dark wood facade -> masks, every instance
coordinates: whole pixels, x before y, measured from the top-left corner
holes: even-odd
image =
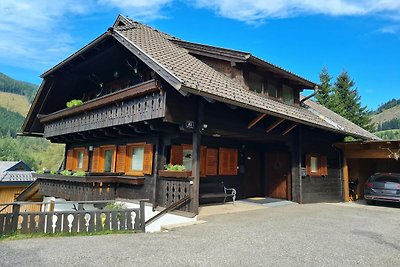
[[[63,169],[86,172],[86,177],[58,177],[40,176],[40,194],[74,200],[113,199],[118,197],[133,199],[148,199],[156,206],[168,206],[190,195],[191,201],[182,205],[181,210],[198,213],[200,184],[213,184],[223,182],[226,186],[237,189],[237,198],[258,197],[272,197],[291,200],[301,203],[325,201],[339,201],[343,199],[343,179],[341,173],[341,153],[331,145],[343,140],[343,134],[330,132],[286,118],[256,112],[247,108],[221,102],[211,98],[178,91],[145,63],[112,38],[96,46],[92,54],[88,52],[87,60],[77,60],[57,72],[44,83],[30,113],[39,110],[39,106],[46,102],[39,115],[39,123],[30,117],[26,121],[34,132],[43,132],[44,137],[54,142],[67,144]],[[300,108],[300,83],[291,81],[287,75],[283,76],[249,63],[235,63],[228,60],[211,58],[203,55],[197,57],[216,70],[240,82],[246,90],[251,90],[277,101]],[[191,166],[190,177],[168,177],[160,174],[166,164],[173,162],[177,154],[180,165],[185,162]],[[73,98],[85,100],[81,106],[65,109],[65,102]],[[146,171],[137,168],[133,159],[136,154]],[[262,78],[257,83],[250,80],[251,75]],[[151,158],[143,151],[151,146]],[[173,147],[180,147],[180,153],[174,153]],[[110,166],[98,168],[108,160]]]

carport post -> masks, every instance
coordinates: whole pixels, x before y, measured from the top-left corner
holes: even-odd
[[[343,153],[343,168],[342,166],[343,172],[343,199],[345,202],[349,202],[349,177],[348,164],[347,160],[346,153]]]

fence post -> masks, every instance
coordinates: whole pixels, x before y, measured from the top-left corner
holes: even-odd
[[[16,232],[18,227],[18,221],[20,210],[20,205],[18,204],[13,204],[12,215],[12,223],[11,221],[12,225],[11,230],[12,232]]]
[[[145,231],[145,201],[141,200],[140,203],[140,228],[144,233]]]

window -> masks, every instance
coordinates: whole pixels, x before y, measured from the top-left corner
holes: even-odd
[[[114,146],[105,146],[94,148],[92,166],[92,172],[115,172],[127,175],[138,176],[142,176],[146,174],[152,175],[153,149],[153,145],[144,143],[135,143],[133,144]]]
[[[183,152],[182,156],[183,156],[182,160],[182,164],[185,168],[185,170],[190,171],[192,170],[192,147],[188,145],[183,145],[182,147],[183,151],[181,152]]]
[[[83,147],[79,147],[79,148],[68,149],[67,154],[65,168],[66,170],[75,171],[79,170],[82,171],[88,171],[88,151],[87,149]]]
[[[77,169],[82,169],[83,165],[84,152],[82,151],[78,151],[77,154]]]
[[[178,164],[181,165],[185,166],[185,170],[190,171],[192,170],[192,152],[193,154],[192,146],[188,144],[184,144],[182,145],[173,145],[171,146],[170,155],[170,160],[169,162],[174,165]],[[201,146],[200,149],[200,176],[205,178],[206,174],[206,165],[207,149],[205,146]]]
[[[324,176],[328,175],[327,164],[327,157],[316,154],[307,154],[306,157],[306,167],[307,175],[310,176]]]
[[[264,78],[263,76],[253,72],[249,72],[249,77],[248,81],[249,89],[257,93],[263,93],[264,91]]]
[[[94,148],[93,153],[92,166],[91,171],[94,172],[115,172],[116,150],[116,146],[112,145],[107,145],[109,146],[103,146]]]
[[[103,153],[104,160],[103,167],[103,171],[106,172],[112,172],[113,170],[113,166],[114,150],[112,149],[105,149]]]
[[[272,97],[277,98],[278,96],[278,88],[276,84],[271,82],[268,82],[267,89],[267,93],[269,97]]]
[[[287,86],[283,86],[282,91],[282,99],[284,103],[292,105],[293,103],[294,105],[294,93],[292,88]]]

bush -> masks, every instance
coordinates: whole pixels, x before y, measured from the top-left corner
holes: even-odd
[[[66,103],[66,107],[69,108],[82,105],[83,103],[83,101],[78,99],[74,99]]]

